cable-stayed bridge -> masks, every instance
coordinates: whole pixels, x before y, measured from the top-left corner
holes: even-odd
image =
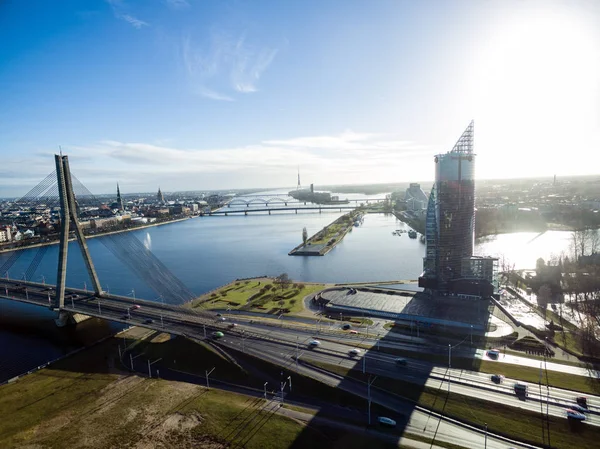
[[[10,279],[9,272],[25,251],[15,250],[0,266],[0,296],[7,299],[47,307],[57,312],[57,325],[62,326],[71,321],[77,321],[83,316],[93,316],[120,322],[130,322],[154,328],[164,328],[166,323],[172,325],[178,322],[205,323],[214,321],[208,313],[197,312],[181,306],[194,298],[194,294],[139,240],[132,233],[126,232],[105,235],[100,240],[113,255],[157,293],[160,301],[150,301],[128,296],[119,296],[103,291],[79,220],[80,211],[85,207],[101,207],[102,203],[70,172],[68,156],[55,155],[55,170],[12,205],[22,211],[52,210],[60,216],[58,230],[60,238],[57,265],[57,284],[52,285],[32,281],[49,246],[40,246],[20,279]],[[90,290],[67,287],[67,278],[68,241],[74,237],[77,241],[90,283]]]

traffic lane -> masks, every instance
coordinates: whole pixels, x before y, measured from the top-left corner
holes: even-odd
[[[535,412],[539,412],[539,401],[523,400],[519,399],[513,392],[508,394],[474,388],[468,385],[457,384],[453,382],[450,385],[450,392],[487,401],[504,404],[513,407]],[[416,380],[423,381],[423,377],[415,373],[411,373],[404,368],[385,367],[380,365],[367,363],[365,369],[366,373],[402,380]],[[362,362],[355,360],[340,359],[330,355],[312,353],[309,355],[305,355],[303,360],[309,362],[313,361],[322,362],[344,367],[352,370],[352,368],[362,370]],[[424,381],[423,386],[434,389],[448,391],[448,381],[443,379],[430,378]],[[566,407],[558,405],[551,404],[547,406],[549,415],[566,418]],[[596,426],[600,425],[599,417],[588,414],[586,422],[590,425]]]

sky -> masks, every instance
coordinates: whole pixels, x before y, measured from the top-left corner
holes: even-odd
[[[72,172],[95,194],[113,192],[118,181],[122,192],[202,190],[295,186],[299,168],[303,185],[384,183],[434,180],[434,154],[449,151],[471,120],[475,120],[476,175],[478,179],[597,174],[600,166],[600,2],[593,0],[420,0],[302,0],[271,1],[213,0],[29,0],[0,0],[0,159],[0,197],[23,195],[54,169],[53,155],[61,149],[69,157]]]

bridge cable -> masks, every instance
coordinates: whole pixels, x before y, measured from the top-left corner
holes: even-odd
[[[25,272],[25,280],[31,280],[36,271],[40,264],[49,247],[49,246],[46,245],[39,247],[34,257]]]
[[[139,239],[129,232],[122,232],[113,234],[107,234],[99,241],[126,266],[144,281],[167,302],[173,304],[182,304],[196,297],[150,250],[145,247]],[[72,174],[74,189],[84,196],[88,204],[93,204],[99,207],[103,204]]]
[[[55,170],[54,170],[22,197],[15,201],[15,203],[28,202],[33,199],[36,198],[45,192],[53,182],[55,183],[57,182],[56,178],[56,174]]]
[[[21,256],[24,252],[22,251],[14,251],[9,258],[0,268],[0,277],[6,277],[8,272]]]

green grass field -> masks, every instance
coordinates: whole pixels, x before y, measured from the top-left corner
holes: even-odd
[[[167,449],[188,449],[203,447],[218,449],[240,445],[249,449],[277,449],[309,447],[316,449],[356,449],[367,447],[386,449],[395,446],[345,431],[313,425],[307,426],[295,420],[273,413],[278,407],[265,409],[263,400],[235,393],[212,389],[208,391],[202,386],[162,380],[142,378],[118,371],[117,346],[123,340],[114,338],[0,388],[0,444],[1,448],[90,448],[161,447]],[[224,372],[235,368],[210,349],[177,339],[165,343],[140,342],[139,348],[153,355],[167,355],[167,350],[175,350],[174,344],[182,345],[178,356],[182,362],[187,353],[191,359],[205,357],[195,367],[203,369],[202,363],[216,365]],[[188,368],[196,362],[189,360]]]
[[[279,314],[281,310],[288,314],[299,313],[303,308],[303,298],[323,289],[325,284],[290,283],[282,289],[279,285],[275,285],[272,279],[261,279],[236,281],[192,302],[192,307],[202,309],[221,309],[244,310],[274,314]]]

